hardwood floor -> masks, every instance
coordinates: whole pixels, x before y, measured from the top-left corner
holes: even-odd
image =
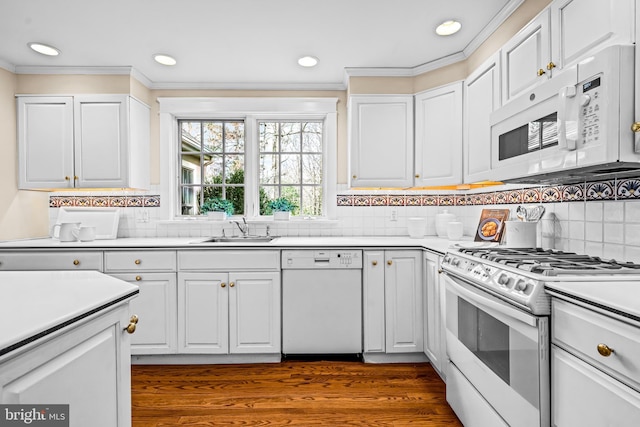
[[[429,364],[366,364],[359,362],[329,361],[286,361],[279,364],[227,365],[132,366],[132,411],[133,427],[204,426],[230,425],[235,426],[457,426],[462,425],[445,401],[445,385]]]

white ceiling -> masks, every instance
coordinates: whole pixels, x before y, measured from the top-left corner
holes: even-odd
[[[33,72],[35,67],[132,67],[152,87],[323,88],[342,87],[346,68],[406,68],[409,72],[451,55],[449,62],[467,55],[497,27],[523,0],[0,0],[0,65],[14,72]],[[453,36],[439,37],[433,32],[438,23],[449,19],[459,20],[463,25],[462,30]],[[62,51],[58,57],[46,57],[29,50],[28,42],[40,42],[53,45]],[[178,64],[172,67],[158,65],[152,58],[153,53],[165,53],[176,57]],[[296,61],[303,54],[319,57],[320,64],[312,69],[301,68]]]

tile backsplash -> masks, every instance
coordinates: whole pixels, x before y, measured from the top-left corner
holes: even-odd
[[[566,185],[520,188],[508,185],[454,193],[445,191],[431,192],[412,190],[375,191],[349,190],[346,186],[338,189],[336,217],[330,220],[250,221],[251,233],[264,234],[269,229],[270,234],[280,236],[407,236],[407,219],[411,217],[427,217],[427,235],[435,235],[435,215],[445,209],[454,214],[464,225],[464,235],[474,235],[482,209],[486,207],[511,209],[514,217],[517,204],[543,204],[546,210],[538,228],[538,245],[624,261],[640,262],[640,178],[634,178]],[[174,221],[161,217],[161,196],[151,194],[137,195],[74,194],[74,195],[50,195],[50,222],[55,223],[58,207],[69,206],[96,207],[122,207],[118,237],[202,237],[238,234],[235,225],[225,221],[192,220]]]

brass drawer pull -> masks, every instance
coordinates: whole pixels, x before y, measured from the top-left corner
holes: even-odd
[[[226,286],[226,283],[222,282],[220,286],[223,288],[227,287]]]
[[[378,263],[375,259],[373,262],[372,260],[372,265],[375,266],[377,266]]]
[[[130,319],[130,323],[124,329],[127,333],[132,334],[136,331],[137,324],[139,320],[138,316],[134,314],[135,315],[132,315]]]
[[[78,265],[80,264],[80,261],[77,259],[76,258],[73,262],[73,264],[77,266]]]
[[[387,263],[387,265],[391,266],[393,262],[391,261],[393,260],[388,260]]]
[[[601,343],[597,345],[597,350],[600,355],[604,357],[609,357],[613,352],[614,354],[614,349],[610,348],[605,344]]]
[[[234,287],[235,285],[235,283],[234,282],[230,282],[229,285],[230,287]]]
[[[137,265],[140,265],[141,264],[141,260],[140,259],[137,259],[133,262]]]
[[[141,276],[136,276],[135,279],[137,281],[141,281],[142,280]]]

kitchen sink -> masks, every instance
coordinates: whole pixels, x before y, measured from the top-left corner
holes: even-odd
[[[207,243],[218,243],[241,242],[255,243],[262,242],[269,242],[277,238],[273,236],[254,236],[250,235],[248,236],[236,236],[228,237],[224,236],[220,237],[212,237],[197,241],[191,242],[192,244]]]

